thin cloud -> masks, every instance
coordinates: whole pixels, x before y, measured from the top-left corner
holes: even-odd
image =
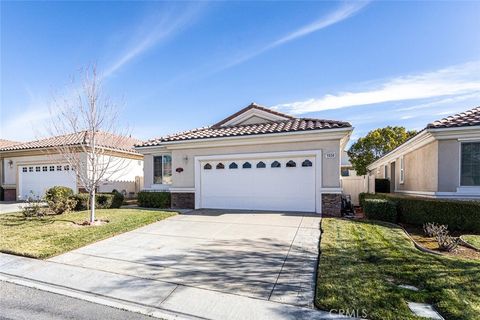
[[[216,72],[221,71],[242,63],[269,50],[287,43],[340,22],[351,17],[357,13],[369,3],[369,1],[361,1],[357,2],[353,2],[343,3],[339,8],[325,16],[286,35],[268,44],[253,51],[246,53],[230,62],[229,62],[215,70]]]
[[[353,92],[343,92],[335,94],[328,94],[323,97],[276,105],[274,108],[294,114],[299,114],[351,107],[391,102],[450,96],[473,94],[478,94],[480,91],[480,60],[459,65],[452,66],[442,69],[436,71],[394,78],[363,91]]]
[[[103,74],[104,77],[108,77],[126,65],[134,59],[148,50],[164,41],[165,41],[194,23],[200,14],[203,4],[194,4],[187,7],[182,7],[180,11],[173,8],[169,8],[148,17],[145,20],[138,28],[132,37],[132,42],[115,61],[111,66],[107,68]]]

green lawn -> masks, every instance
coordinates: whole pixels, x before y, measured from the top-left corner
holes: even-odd
[[[469,244],[470,244],[479,249],[480,249],[480,235],[463,235],[462,238],[463,240]]]
[[[109,220],[109,223],[97,226],[79,226],[73,222],[80,223],[88,219],[88,211],[75,212],[61,215],[38,218],[24,218],[21,213],[0,215],[0,252],[9,253],[42,259],[51,257],[86,245],[90,243],[116,235],[169,217],[176,213],[140,209],[105,209],[96,211],[96,219]]]
[[[365,309],[369,319],[415,319],[407,307],[406,301],[433,303],[446,319],[477,319],[480,314],[480,260],[465,260],[423,253],[416,249],[401,229],[379,223],[354,221],[331,218],[323,218],[322,223],[323,232],[321,243],[321,250],[315,303],[320,308],[326,310],[337,309],[350,310],[354,309],[361,314],[361,310]],[[398,288],[395,284],[408,284],[421,288],[419,292]]]

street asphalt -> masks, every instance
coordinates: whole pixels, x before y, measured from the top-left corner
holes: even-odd
[[[125,311],[93,303],[40,290],[6,282],[0,281],[0,319],[20,319],[37,320],[76,319],[81,320],[106,319],[113,320],[117,319],[128,320],[153,320],[154,318],[139,314]]]

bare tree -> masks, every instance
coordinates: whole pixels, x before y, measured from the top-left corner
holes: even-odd
[[[92,66],[81,72],[80,84],[73,88],[73,93],[61,98],[54,98],[54,105],[50,110],[51,120],[46,128],[50,135],[55,136],[55,142],[52,147],[61,157],[56,161],[68,164],[73,171],[79,183],[90,196],[90,224],[95,223],[95,200],[96,192],[101,182],[107,180],[126,168],[124,158],[118,156],[115,152],[119,150],[127,150],[132,147],[130,138],[128,138],[125,132],[119,132],[118,122],[119,108],[108,97],[103,94],[102,83],[102,77],[98,75],[96,67]]]

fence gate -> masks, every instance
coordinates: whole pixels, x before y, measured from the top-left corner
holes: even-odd
[[[350,195],[352,203],[357,206],[359,205],[359,194],[363,192],[368,192],[368,178],[365,176],[350,176],[346,177],[341,177],[341,181],[343,192],[343,194]]]

